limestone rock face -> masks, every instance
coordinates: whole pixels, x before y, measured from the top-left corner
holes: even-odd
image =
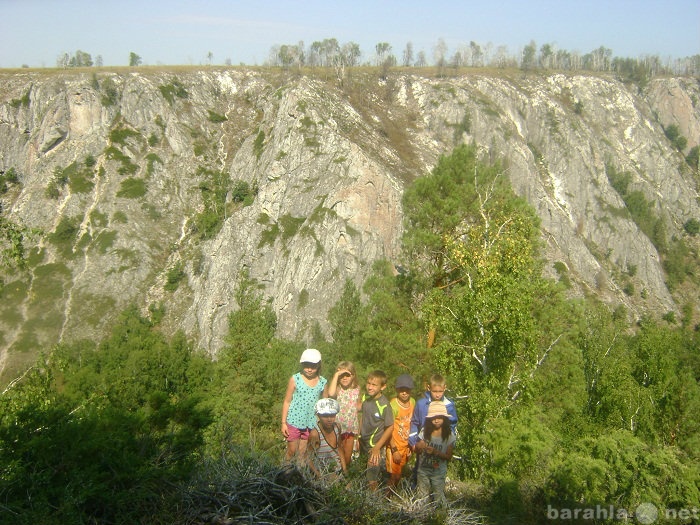
[[[0,314],[0,374],[12,376],[14,354],[68,340],[101,336],[122,309],[133,303],[144,310],[163,304],[166,330],[182,330],[212,355],[222,347],[229,314],[237,308],[233,295],[243,273],[258,281],[277,315],[280,336],[304,337],[315,323],[327,330],[326,312],[337,301],[347,278],[360,285],[378,258],[400,261],[403,189],[408,182],[429,172],[439,157],[461,142],[475,142],[484,160],[501,159],[514,189],[531,203],[541,218],[548,277],[557,278],[554,263],[566,266],[575,294],[593,293],[612,304],[623,303],[634,316],[680,309],[668,288],[655,244],[624,211],[624,203],[605,175],[610,168],[631,174],[630,188],[642,192],[664,224],[668,236],[681,235],[688,219],[699,218],[697,176],[685,163],[683,155],[700,142],[700,88],[696,79],[674,78],[654,80],[641,92],[609,77],[582,75],[518,76],[470,76],[437,79],[418,76],[356,77],[340,86],[325,79],[242,69],[208,69],[125,73],[33,72],[3,74],[0,92],[0,172],[14,168],[21,179],[2,196],[2,217],[38,233],[28,238],[29,268],[6,270],[4,294],[12,299]],[[213,210],[207,198],[212,175],[228,177],[226,204]],[[662,130],[673,123],[689,141],[685,152],[675,151]],[[204,211],[214,215],[222,226],[209,237],[193,226]],[[234,199],[233,187],[246,182],[255,198],[244,203]],[[636,293],[623,292],[623,273],[632,279]]]

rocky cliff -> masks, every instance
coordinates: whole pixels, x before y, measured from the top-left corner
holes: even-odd
[[[700,142],[700,84],[696,78],[656,78],[641,90],[609,77],[582,75],[473,74],[448,79],[394,74],[387,78],[357,73],[340,83],[321,74],[295,75],[266,70],[188,68],[128,71],[29,71],[0,73],[0,172],[16,174],[2,197],[2,218],[34,233],[25,237],[28,265],[5,271],[0,308],[0,374],[10,380],[39,349],[63,340],[99,337],[125,306],[134,303],[145,310],[163,304],[165,329],[182,330],[212,355],[221,347],[229,313],[237,307],[233,294],[244,271],[259,282],[278,316],[280,335],[302,337],[315,321],[326,327],[325,314],[338,298],[346,278],[361,283],[378,257],[398,260],[402,222],[401,197],[405,183],[430,171],[437,158],[461,142],[476,142],[484,159],[503,159],[514,189],[532,204],[541,218],[549,276],[556,279],[565,275],[573,294],[595,294],[612,304],[623,303],[632,316],[677,311],[689,299],[669,291],[657,244],[626,211],[623,198],[610,182],[610,172],[627,174],[629,189],[642,195],[669,238],[686,235],[683,226],[691,219],[700,219],[697,172],[688,167],[683,155]],[[663,132],[673,124],[688,141],[680,153]]]

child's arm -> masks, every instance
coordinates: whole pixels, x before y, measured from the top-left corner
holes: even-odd
[[[326,397],[337,398],[337,387],[339,376],[342,370],[338,369],[333,376],[326,385],[323,396]]]
[[[426,453],[440,459],[448,461],[452,459],[454,447],[454,443],[450,443],[447,447],[446,451],[444,453],[437,450],[433,447],[429,446],[425,447]]]
[[[386,427],[381,436],[370,452],[369,464],[374,466],[379,465],[380,456],[381,450],[384,447],[391,437],[393,430],[393,423]]]
[[[328,382],[324,391],[324,397],[329,397],[336,398],[337,394],[337,389],[338,381],[341,375],[345,373],[351,373],[347,370],[342,368],[338,368],[329,382]]]
[[[291,402],[292,398],[295,388],[295,384],[293,376],[289,379],[283,403],[282,413],[282,417],[281,432],[286,439],[288,436],[288,432],[287,425],[286,421],[288,412]]]
[[[423,413],[423,411],[419,405],[422,401],[418,400],[415,406],[411,417],[409,434],[408,441],[409,446],[413,449],[415,448],[418,440],[418,435],[419,431],[422,427],[420,418]]]

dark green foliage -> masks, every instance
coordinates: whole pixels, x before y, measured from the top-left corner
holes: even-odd
[[[13,99],[9,102],[11,106],[16,109],[23,107],[27,108],[30,104],[30,91],[28,91],[19,99]]]
[[[700,233],[700,221],[694,218],[687,220],[684,225],[684,229],[689,235],[694,236]]]
[[[73,254],[73,247],[77,240],[77,235],[79,231],[79,217],[70,218],[65,216],[62,217],[53,233],[48,235],[48,240],[55,245],[60,254],[64,257],[68,259],[72,258]]]
[[[220,229],[227,215],[226,198],[228,193],[231,189],[231,181],[229,175],[222,171],[217,171],[204,168],[199,168],[197,174],[201,181],[199,185],[199,189],[201,193],[204,205],[204,211],[200,212],[193,220],[192,226],[195,233],[204,239],[210,238],[216,234]]]
[[[155,164],[158,163],[162,165],[163,163],[162,159],[158,155],[154,153],[150,153],[145,157],[148,163],[147,168],[147,173],[149,176],[153,174],[155,169]]]
[[[166,284],[164,285],[164,289],[169,292],[175,292],[179,286],[181,280],[186,277],[186,273],[184,271],[181,262],[169,269],[166,275]]]
[[[140,133],[134,130],[126,128],[115,128],[110,131],[109,138],[111,142],[116,144],[125,145],[128,139],[132,137],[141,137]]]
[[[689,166],[696,170],[699,168],[700,154],[700,146],[696,146],[692,147],[686,157],[686,161]]]
[[[9,169],[3,172],[0,172],[0,195],[6,193],[9,189],[10,185],[19,184],[19,177],[17,172],[14,167],[10,167]]]
[[[649,64],[645,61],[637,59],[615,57],[612,62],[613,69],[621,76],[623,82],[628,82],[637,85],[640,91],[646,86],[653,75]]]
[[[103,106],[108,107],[115,106],[119,100],[119,93],[116,86],[114,82],[111,78],[107,78],[102,81],[101,89],[102,93],[101,102]]]
[[[279,220],[279,224],[281,228],[281,236],[283,241],[286,241],[296,235],[302,225],[307,219],[303,217],[294,217],[290,214],[286,214],[281,216]]]
[[[698,259],[697,252],[689,247],[683,239],[679,239],[674,241],[665,255],[662,263],[667,276],[667,285],[672,289],[683,283],[686,279],[690,279],[696,282],[700,277],[697,273],[697,263]]]
[[[220,123],[224,122],[228,120],[226,116],[224,115],[219,114],[211,110],[207,110],[208,112],[208,120],[213,123]]]
[[[298,344],[275,339],[276,317],[268,302],[264,300],[258,284],[243,273],[234,298],[239,308],[229,316],[229,330],[220,357],[219,395],[215,405],[216,423],[212,429],[211,444],[217,454],[229,449],[232,444],[246,444],[252,439],[258,440],[262,451],[274,445],[273,439],[279,427],[278,415],[281,411],[281,404],[289,377],[299,369],[298,357],[303,348]]]
[[[61,175],[56,177],[60,181],[64,180],[68,182],[70,189],[73,193],[90,193],[94,187],[94,184],[91,179],[95,176],[92,170],[85,162],[83,165],[74,162],[64,169],[62,170]]]
[[[247,181],[239,180],[235,182],[232,191],[232,198],[233,202],[238,202],[242,203],[246,206],[252,204],[256,192],[251,187]]]
[[[29,229],[13,222],[0,215],[0,265],[9,268],[24,268],[26,264],[25,241],[36,233]]]
[[[654,211],[654,202],[647,200],[645,195],[642,191],[629,189],[632,177],[629,172],[619,172],[613,167],[607,164],[606,169],[606,173],[612,186],[622,198],[630,215],[639,228],[652,242],[659,252],[664,253],[668,248],[665,227],[662,219],[657,216]]]
[[[666,136],[675,148],[680,151],[684,150],[687,145],[687,138],[681,135],[678,126],[673,124],[663,129]]]
[[[264,145],[265,138],[265,134],[263,130],[259,130],[258,134],[256,136],[253,146],[253,150],[256,157],[259,160],[262,154]]]
[[[175,101],[176,98],[182,99],[186,99],[189,95],[187,91],[184,86],[178,79],[174,78],[169,84],[159,86],[159,89],[164,98],[172,105]]]
[[[187,343],[179,335],[169,342],[132,308],[125,312],[110,338],[97,348],[88,342],[59,347],[20,383],[0,397],[0,471],[0,491],[3,495],[3,522],[8,524],[41,523],[155,523],[171,504],[168,499],[175,485],[184,479],[192,469],[198,448],[202,445],[202,431],[211,420],[193,393],[206,375],[206,362],[192,353]]]
[[[147,188],[146,181],[142,179],[132,178],[128,178],[121,181],[119,189],[116,195],[118,197],[128,198],[133,199],[143,197],[147,192]]]
[[[121,165],[118,169],[118,173],[125,175],[135,174],[138,170],[138,166],[131,161],[131,158],[122,152],[115,146],[110,146],[105,151],[105,155],[108,160],[115,160],[121,163]]]

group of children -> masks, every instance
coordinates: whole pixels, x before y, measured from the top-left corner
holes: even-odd
[[[401,374],[395,381],[396,396],[389,400],[384,392],[388,381],[387,375],[379,369],[366,375],[365,394],[361,395],[358,378],[353,363],[345,361],[339,363],[333,376],[329,381],[321,375],[321,353],[315,349],[305,349],[300,358],[301,371],[289,378],[282,411],[282,433],[287,442],[285,461],[296,461],[309,467],[319,477],[335,477],[346,473],[357,452],[365,470],[369,487],[375,490],[387,472],[389,488],[396,489],[411,457],[417,456],[412,473],[412,482],[420,496],[428,497],[446,506],[444,489],[448,463],[452,457],[456,436],[457,415],[454,403],[444,396],[446,387],[444,378],[437,374],[431,376],[427,391],[417,399],[413,399],[414,383],[410,374]]]

